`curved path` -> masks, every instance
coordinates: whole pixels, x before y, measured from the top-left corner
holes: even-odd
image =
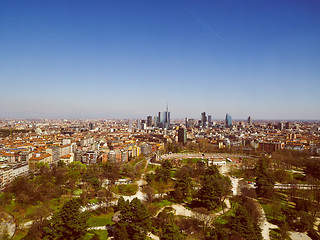
[[[6,212],[2,211],[1,213],[0,226],[0,234],[7,232],[10,238],[13,236],[16,230],[16,224],[13,216]]]

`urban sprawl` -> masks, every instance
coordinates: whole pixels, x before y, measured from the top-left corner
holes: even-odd
[[[211,217],[209,223],[203,216],[213,216],[211,211],[215,210],[216,218],[234,207],[230,205],[232,195],[239,195],[240,184],[244,189],[249,185],[248,190],[256,188],[258,197],[269,198],[266,188],[258,179],[261,173],[250,176],[250,172],[260,166],[259,160],[263,159],[268,165],[268,171],[283,171],[271,181],[277,191],[291,191],[296,175],[300,177],[295,183],[295,191],[312,189],[319,192],[319,183],[317,177],[312,175],[308,163],[301,165],[278,160],[287,156],[306,156],[312,160],[317,160],[320,152],[320,121],[294,121],[254,120],[250,116],[245,120],[235,120],[227,113],[224,120],[215,120],[204,112],[200,114],[198,119],[171,120],[168,109],[153,116],[148,116],[144,119],[114,119],[110,120],[58,119],[4,119],[0,120],[0,190],[4,192],[12,187],[17,179],[23,177],[34,179],[43,173],[43,165],[49,169],[80,163],[92,169],[98,169],[93,166],[115,166],[116,170],[129,163],[133,166],[115,177],[109,175],[102,180],[102,187],[137,183],[138,190],[131,194],[121,193],[121,190],[113,191],[111,195],[121,214],[112,214],[112,221],[119,227],[124,215],[116,202],[121,195],[128,201],[137,196],[142,186],[148,184],[153,188],[154,195],[152,199],[159,198],[161,202],[170,200],[169,191],[172,195],[172,205],[177,214],[183,208],[182,216],[197,219],[206,227],[217,226],[210,230],[203,231],[198,237],[187,239],[220,239],[212,236],[221,233],[216,222]],[[183,182],[178,175],[163,177],[156,167],[166,169],[164,162],[171,163],[170,168],[178,172],[186,165],[197,170],[203,162],[207,168],[215,165],[221,173],[229,172],[231,183],[226,185],[228,191],[223,199],[215,205],[209,205],[198,195],[192,193],[199,190],[204,195],[205,188],[202,184],[206,181],[205,172],[199,170],[199,180],[189,172],[188,176],[192,179],[187,193],[182,188],[177,191]],[[268,214],[268,202],[259,201],[265,212],[259,219],[263,239],[280,239],[284,227],[293,233],[304,232],[313,238],[318,230],[318,210],[302,209],[315,218],[310,229],[293,228],[289,220],[283,220],[274,212]],[[99,203],[84,200],[84,179],[77,184],[82,200],[82,211],[98,209]],[[152,239],[165,239],[165,225],[159,225],[156,231],[146,230],[147,236]],[[288,192],[283,192],[282,200],[294,202],[296,209],[298,204]],[[131,175],[144,160],[146,164],[140,176]],[[196,232],[182,231],[183,227],[180,222],[176,221],[183,236],[190,236]],[[246,239],[244,238],[229,238],[236,233],[231,224],[227,229],[229,239]],[[152,181],[166,182],[164,190],[156,185],[151,185]],[[195,209],[189,197],[198,199],[201,204]],[[139,200],[146,200],[150,194],[145,188]],[[320,199],[312,196],[310,201],[318,207]],[[11,238],[19,229],[15,223],[15,230],[7,231]],[[289,170],[291,180],[281,180],[280,177],[286,175]],[[113,230],[116,239],[121,239],[119,230]],[[236,200],[245,202],[257,197],[249,195],[247,200]],[[281,204],[271,206],[281,212]],[[314,177],[306,180],[300,180],[307,175]],[[20,227],[20,231],[27,231],[28,227]],[[152,215],[154,219],[158,217],[159,212]],[[199,211],[199,206],[207,211]],[[229,216],[228,223],[234,221]],[[272,214],[273,224],[269,223]],[[207,234],[209,238],[201,238]],[[226,184],[221,179],[221,185]],[[92,199],[97,198],[93,193]],[[163,201],[165,194],[168,198]],[[171,185],[167,181],[174,181]],[[296,217],[302,219],[303,215]]]

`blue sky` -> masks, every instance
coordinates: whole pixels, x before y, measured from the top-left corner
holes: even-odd
[[[161,1],[151,0],[69,1],[65,0],[39,1],[22,1],[2,0],[0,4],[0,118],[143,118],[164,110],[168,102],[172,118],[200,118],[201,112],[205,111],[215,119],[222,119],[227,112],[235,119],[244,119],[251,115],[253,119],[320,119],[320,1],[271,0],[205,1]]]

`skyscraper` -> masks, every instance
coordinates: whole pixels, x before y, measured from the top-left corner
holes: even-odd
[[[195,119],[188,119],[187,124],[187,128],[193,128],[195,124]]]
[[[211,115],[208,115],[208,122],[209,128],[212,124],[212,119]]]
[[[187,141],[187,130],[185,128],[181,127],[179,127],[178,132],[178,142],[185,144]]]
[[[206,114],[204,111],[201,115],[201,121],[202,127],[205,127],[206,125],[207,119]]]
[[[284,128],[284,123],[283,122],[279,122],[278,125],[278,129],[282,131]]]
[[[252,123],[251,116],[249,116],[247,121],[250,126]]]
[[[158,115],[158,127],[163,128],[169,128],[170,124],[170,112],[168,111],[168,107],[167,105],[166,111],[162,112],[163,113],[159,112]]]
[[[132,132],[132,119],[129,119],[128,122],[128,132]]]
[[[147,116],[147,127],[151,127],[152,125],[152,116]]]
[[[141,123],[139,118],[137,121],[137,128],[140,132],[141,128]]]
[[[231,127],[232,125],[232,119],[231,114],[230,116],[227,112],[225,121],[226,123],[226,127]]]

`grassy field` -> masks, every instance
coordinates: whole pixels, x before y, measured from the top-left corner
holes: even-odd
[[[163,201],[152,203],[155,205],[160,207],[161,208],[167,206],[174,204],[173,203],[167,200],[161,200]]]
[[[147,172],[152,171],[154,171],[158,168],[160,167],[158,165],[148,164],[147,168]]]
[[[125,195],[123,196],[128,196],[135,195],[137,193],[138,189],[138,185],[135,183],[133,184],[124,184],[118,185],[112,188],[112,191],[116,194]]]
[[[23,229],[25,230],[17,230],[12,238],[12,240],[20,240],[24,237],[25,237],[28,231],[29,230]]]
[[[88,220],[87,222],[90,228],[91,227],[96,227],[101,226],[112,225],[115,223],[112,220],[113,212],[110,212],[110,213],[98,215],[91,216]]]
[[[203,161],[201,160],[206,161],[207,161],[207,159],[195,158],[186,158],[188,159],[184,159],[180,160],[183,162],[181,163],[188,164],[195,164],[199,161]]]
[[[91,231],[85,235],[86,236],[82,239],[85,240],[90,240],[96,232],[97,235],[98,234],[101,240],[104,239],[102,240],[108,239],[108,231],[106,230],[93,230]]]

